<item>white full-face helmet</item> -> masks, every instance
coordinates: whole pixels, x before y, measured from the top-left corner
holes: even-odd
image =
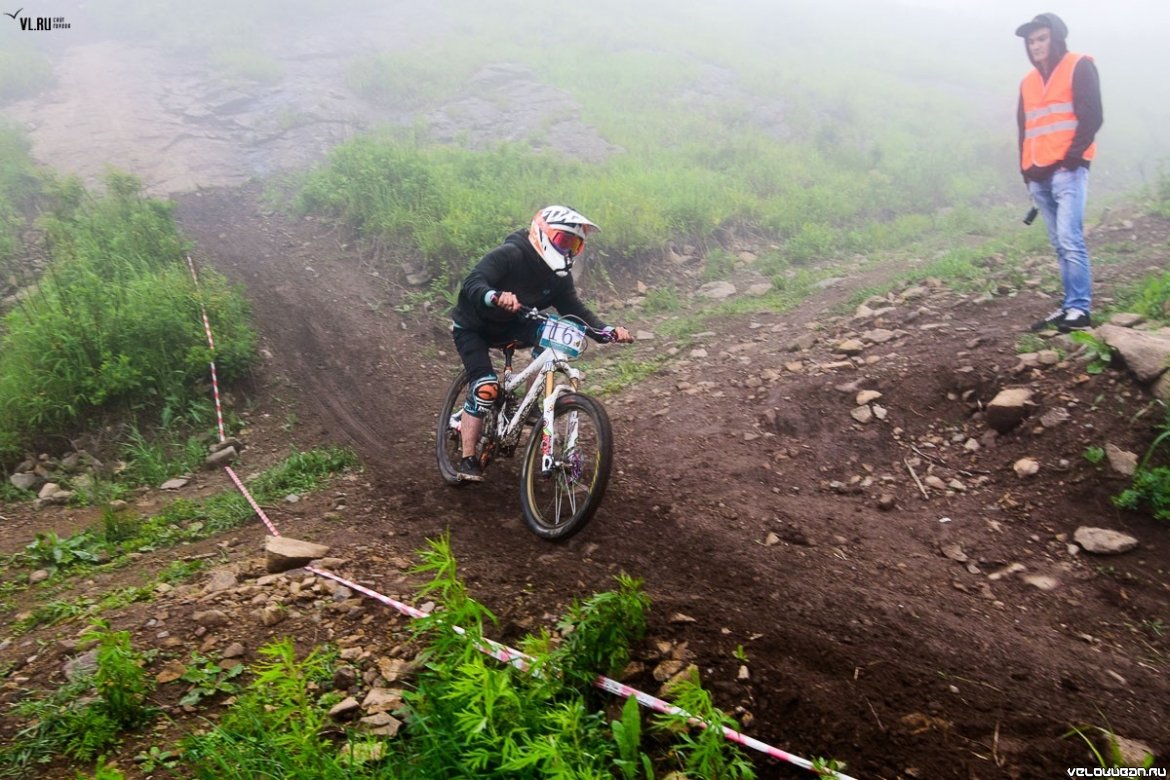
[[[571,271],[574,258],[580,254],[584,247],[585,241],[590,232],[599,230],[598,226],[576,211],[565,206],[556,205],[546,207],[537,212],[532,221],[529,233],[529,239],[532,245],[557,276],[565,276]]]

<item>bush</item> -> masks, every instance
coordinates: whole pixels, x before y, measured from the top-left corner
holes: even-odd
[[[57,186],[57,213],[43,220],[52,261],[37,290],[4,318],[0,346],[0,446],[10,450],[34,433],[60,433],[106,409],[163,411],[189,407],[195,393],[202,394],[211,355],[200,320],[199,303],[205,305],[216,336],[215,360],[224,383],[242,378],[254,358],[255,335],[249,326],[247,301],[219,273],[203,271],[198,290],[182,260],[185,245],[176,229],[169,204],[142,198],[137,179],[112,172],[107,178],[108,196],[90,199],[69,182]]]

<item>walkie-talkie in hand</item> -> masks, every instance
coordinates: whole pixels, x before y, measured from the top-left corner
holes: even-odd
[[[1037,217],[1038,213],[1038,207],[1033,206],[1026,214],[1022,221],[1026,225],[1031,225]]]

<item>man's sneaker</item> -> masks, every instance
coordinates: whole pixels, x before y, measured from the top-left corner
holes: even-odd
[[[1091,327],[1091,319],[1088,313],[1076,308],[1070,308],[1065,313],[1063,318],[1057,322],[1057,330],[1062,333],[1067,333],[1074,330],[1081,330]]]
[[[483,473],[478,460],[475,456],[469,456],[463,458],[460,462],[458,469],[458,476],[460,481],[471,482],[482,482],[484,479]]]
[[[1037,321],[1030,326],[1031,332],[1036,332],[1058,328],[1060,322],[1064,320],[1066,316],[1066,311],[1062,308],[1054,311],[1045,318]]]

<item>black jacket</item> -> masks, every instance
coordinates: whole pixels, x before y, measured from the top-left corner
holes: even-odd
[[[571,273],[559,278],[546,264],[529,242],[526,230],[510,234],[501,245],[484,255],[464,280],[451,315],[457,327],[486,331],[513,321],[518,315],[488,304],[485,299],[489,292],[513,292],[523,305],[543,310],[552,306],[560,315],[574,315],[593,328],[600,329],[606,326],[578,297]]]

